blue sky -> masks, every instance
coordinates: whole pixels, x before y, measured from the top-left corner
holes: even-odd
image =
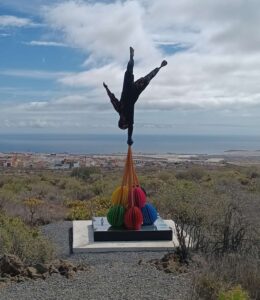
[[[208,1],[178,0],[89,1],[7,0],[0,0],[0,132],[26,133],[30,132],[43,133],[53,132],[68,133],[115,133],[121,131],[117,127],[118,117],[110,104],[102,85],[104,80],[116,95],[120,97],[124,71],[129,55],[129,45],[135,47],[135,79],[145,74],[158,65],[163,59],[167,59],[169,65],[160,72],[140,97],[136,105],[135,122],[135,132],[153,134],[230,134],[259,135],[260,121],[260,87],[259,83],[260,69],[260,2],[253,0]]]

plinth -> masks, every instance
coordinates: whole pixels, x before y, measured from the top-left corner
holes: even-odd
[[[173,236],[172,235],[172,230],[166,222],[162,218],[158,218],[153,225],[148,225],[142,226],[140,230],[129,230],[123,227],[118,228],[116,227],[112,227],[108,222],[106,217],[94,217],[92,221],[94,241],[98,242],[113,241],[166,241],[172,241]]]

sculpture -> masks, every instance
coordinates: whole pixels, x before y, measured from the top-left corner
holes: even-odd
[[[154,69],[148,74],[146,76],[142,77],[135,81],[134,80],[133,67],[134,69],[134,49],[130,46],[130,57],[124,77],[123,87],[120,100],[120,102],[109,89],[105,82],[103,82],[103,85],[106,90],[112,104],[115,110],[119,113],[120,117],[118,124],[119,128],[123,130],[128,129],[128,138],[127,142],[130,147],[133,143],[132,136],[133,132],[134,116],[134,106],[140,95],[159,71],[163,67],[167,65],[167,61],[165,60],[162,61],[161,66]]]
[[[140,186],[135,170],[132,155],[131,146],[133,143],[132,137],[134,120],[134,106],[140,95],[159,71],[163,67],[167,65],[167,61],[163,60],[160,67],[154,69],[149,74],[134,81],[133,69],[134,65],[134,49],[130,46],[130,57],[124,77],[123,87],[120,102],[109,89],[104,81],[103,85],[106,90],[114,109],[119,113],[120,118],[118,123],[119,129],[128,129],[128,137],[127,141],[128,147],[128,152],[126,161],[124,174],[121,186],[115,190],[112,196],[112,207],[108,210],[107,219],[110,225],[114,227],[121,227],[123,226],[129,230],[140,230],[142,225],[151,225],[157,220],[157,210],[150,204],[146,203],[146,195],[144,191]]]

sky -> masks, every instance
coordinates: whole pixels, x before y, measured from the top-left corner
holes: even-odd
[[[135,132],[142,134],[260,135],[260,0],[159,0],[108,1],[16,0],[0,0],[0,133],[119,133],[118,122],[118,115],[113,108],[102,85],[103,81],[107,83],[113,93],[120,99],[124,73],[129,56],[129,45],[135,48],[135,79],[145,75],[160,64],[163,59],[168,60],[168,65],[160,71],[140,97],[135,107]]]

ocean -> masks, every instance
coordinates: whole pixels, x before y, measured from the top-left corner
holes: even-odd
[[[25,152],[48,153],[64,153],[87,154],[102,154],[123,153],[127,152],[126,135],[76,134],[0,134],[0,152]],[[226,151],[231,150],[247,150],[251,151],[260,150],[260,136],[235,136],[191,135],[134,135],[134,141],[133,148],[135,152],[150,153],[156,153],[161,154],[165,153],[188,154],[222,154]]]

